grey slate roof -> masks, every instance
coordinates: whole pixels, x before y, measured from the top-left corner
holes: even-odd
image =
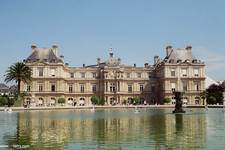
[[[54,54],[53,50],[50,48],[37,48],[35,49],[34,49],[30,56],[24,61],[29,62],[45,62],[54,63],[63,62],[62,59],[61,59]]]
[[[164,61],[172,63],[183,62],[187,61],[194,62],[200,62],[200,60],[197,60],[196,57],[193,56],[192,51],[191,49],[181,48],[177,48],[179,49],[172,49],[170,53],[169,52],[168,56],[165,57]]]

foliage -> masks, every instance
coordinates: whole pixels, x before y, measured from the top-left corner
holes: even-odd
[[[65,103],[65,98],[59,98],[58,101],[59,104],[61,104]]]
[[[104,105],[105,103],[105,102],[104,98],[100,98],[98,102],[98,105]]]
[[[171,98],[167,97],[166,96],[163,100],[163,102],[167,104],[171,102]]]
[[[141,100],[140,97],[134,97],[133,100],[133,104],[136,105],[140,105],[141,104]]]
[[[105,100],[102,98],[100,98],[96,96],[92,96],[91,99],[92,104],[95,105],[104,105],[105,104]]]
[[[18,62],[14,64],[9,67],[7,71],[6,69],[5,80],[6,84],[7,83],[11,81],[16,81],[18,88],[18,94],[20,94],[20,86],[21,82],[28,83],[31,81],[32,70],[27,66],[26,65],[26,64],[22,62]]]
[[[0,99],[0,106],[3,106],[7,105],[8,101],[8,98],[5,96],[1,96]]]
[[[215,104],[216,102],[216,98],[213,96],[209,96],[207,100],[207,103],[210,104]]]
[[[98,103],[98,99],[100,99],[96,96],[92,96],[91,99],[91,101],[93,105],[97,105]]]
[[[224,89],[223,88],[221,85],[212,84],[207,90],[206,88],[206,93],[207,93],[206,95],[207,103],[212,104],[217,104],[215,103],[223,104],[223,98],[224,100],[223,93]],[[213,97],[214,97],[214,98],[211,98]],[[215,102],[214,99],[215,98]]]
[[[15,98],[11,98],[5,95],[4,96],[0,96],[0,106],[6,106],[7,104],[8,107],[13,106],[15,102]]]

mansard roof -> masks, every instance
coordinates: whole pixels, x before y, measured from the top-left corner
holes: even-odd
[[[173,63],[179,63],[183,62],[194,63],[203,63],[195,57],[192,53],[192,47],[190,46],[185,47],[187,48],[181,48],[173,49],[172,46],[168,46],[166,49],[167,51],[167,55],[164,60],[164,62]]]
[[[30,56],[26,59],[25,58],[25,62],[43,62],[54,63],[63,62],[63,60],[59,57],[57,55],[57,50],[56,48],[58,47],[48,48],[37,48],[36,46],[32,46],[32,52]]]

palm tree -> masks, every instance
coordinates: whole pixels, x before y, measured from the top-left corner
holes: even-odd
[[[16,81],[17,85],[18,95],[20,95],[20,88],[21,82],[28,83],[31,81],[32,70],[27,66],[26,65],[26,64],[22,62],[18,62],[10,66],[6,72],[5,77],[5,82],[7,83],[11,81]]]

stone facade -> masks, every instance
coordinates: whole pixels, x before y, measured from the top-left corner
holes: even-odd
[[[21,83],[21,91],[25,91],[30,94],[26,98],[27,103],[37,106],[38,105],[47,106],[56,105],[59,97],[62,97],[66,99],[66,105],[80,104],[81,105],[91,105],[91,97],[95,95],[106,100],[106,105],[115,104],[121,104],[125,102],[130,102],[133,97],[140,97],[143,103],[151,104],[162,103],[162,99],[165,97],[173,97],[172,95],[171,84],[175,82],[176,90],[181,90],[181,84],[183,81],[187,82],[187,95],[185,98],[190,105],[195,103],[194,99],[199,96],[200,91],[204,90],[204,81],[205,77],[204,72],[204,63],[201,62],[192,58],[191,50],[187,53],[190,55],[187,60],[184,56],[178,60],[171,61],[176,55],[179,56],[178,51],[188,51],[187,49],[177,50],[170,49],[171,53],[169,56],[167,47],[167,56],[162,60],[156,55],[154,65],[150,65],[147,63],[142,67],[137,67],[136,64],[132,65],[126,65],[122,63],[120,58],[115,58],[113,55],[112,49],[109,50],[109,57],[105,62],[98,58],[96,64],[92,65],[84,65],[81,67],[71,67],[66,63],[64,61],[64,57],[58,55],[58,47],[55,45],[50,48],[39,48],[32,44],[32,53],[24,62],[31,68],[33,73],[32,77],[33,79],[31,84],[28,85]],[[183,68],[187,69],[185,77],[180,74]],[[171,76],[171,69],[175,69],[175,75]],[[195,83],[198,84],[198,89],[195,89]],[[194,73],[198,73],[198,75],[193,75]],[[198,68],[198,72],[194,70]]]
[[[172,99],[172,103],[176,102],[175,101],[174,98],[173,91],[180,91],[185,93],[183,97],[183,102],[186,104],[203,104],[203,102],[200,97],[200,93],[204,90],[205,90],[205,63],[195,58],[192,54],[192,47],[190,46],[185,47],[187,48],[181,49],[173,49],[171,45],[166,48],[166,56],[162,61],[157,57],[155,57],[155,70],[156,76],[158,79],[158,97],[160,102],[164,97],[169,97]]]

